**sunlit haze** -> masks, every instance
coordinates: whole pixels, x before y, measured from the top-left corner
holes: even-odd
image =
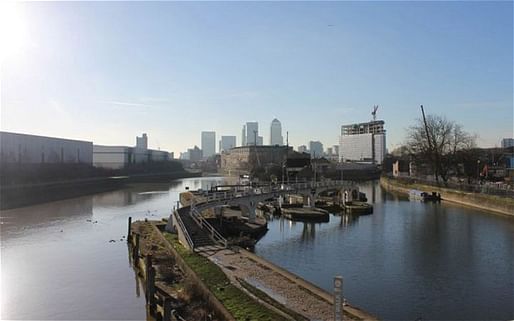
[[[388,149],[393,148],[404,141],[406,128],[420,116],[419,104],[423,104],[427,112],[443,115],[462,124],[466,130],[479,135],[478,144],[484,147],[499,145],[501,138],[513,136],[513,2],[500,2],[230,2],[49,2],[3,3],[1,13],[1,129],[5,131],[88,140],[97,144],[134,145],[136,134],[149,133],[149,147],[180,152],[200,143],[200,131],[215,130],[217,141],[221,135],[235,135],[240,145],[241,127],[246,121],[258,121],[260,134],[269,142],[270,122],[276,117],[281,121],[284,134],[289,131],[289,144],[295,147],[317,139],[327,146],[337,144],[341,124],[370,121],[373,104],[380,105],[377,116],[385,121]]]

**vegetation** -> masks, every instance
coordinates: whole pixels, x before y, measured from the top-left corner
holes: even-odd
[[[131,164],[125,168],[116,170],[112,169],[98,168],[88,164],[78,163],[50,163],[36,164],[0,163],[0,182],[2,186],[20,184],[30,184],[50,182],[74,180],[115,176],[142,175],[147,174],[158,173],[185,172],[181,163],[177,161],[163,161],[161,162],[155,162]]]
[[[168,233],[164,233],[166,238],[185,261],[195,272],[201,279],[215,296],[220,300],[230,313],[238,320],[246,321],[253,320],[262,320],[277,321],[288,320],[280,315],[255,302],[250,296],[232,284],[220,268],[215,264],[206,258],[186,249],[179,243],[176,235]]]
[[[436,115],[427,115],[426,120],[418,119],[416,124],[410,127],[407,131],[407,140],[406,145],[415,162],[419,164],[429,164],[432,168],[437,182],[440,178],[447,183],[450,172],[457,173],[463,170],[468,177],[472,176],[476,167],[472,165],[477,161],[474,155],[474,149],[476,145],[476,136],[470,134],[463,130],[462,126],[442,116]],[[464,165],[461,168],[458,164]]]

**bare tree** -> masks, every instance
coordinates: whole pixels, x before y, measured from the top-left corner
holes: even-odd
[[[470,134],[463,130],[462,126],[439,115],[427,115],[426,120],[426,127],[423,119],[418,119],[416,124],[407,129],[407,140],[406,144],[411,154],[418,163],[422,163],[430,165],[437,181],[441,178],[444,182],[448,181],[450,171],[458,172],[458,161],[463,161],[462,156],[468,154],[463,151],[468,151],[474,148],[476,144],[476,136]]]

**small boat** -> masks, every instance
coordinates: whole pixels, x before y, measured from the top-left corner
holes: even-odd
[[[418,190],[414,189],[409,191],[409,197],[410,199],[419,200],[424,202],[431,201],[440,201],[441,197],[440,193],[432,192],[431,194],[427,192],[425,192]]]

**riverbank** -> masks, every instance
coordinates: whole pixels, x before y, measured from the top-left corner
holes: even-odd
[[[104,177],[97,177],[49,182],[29,184],[5,185],[0,187],[0,210],[11,209],[54,201],[73,198],[81,196],[94,194],[112,191],[124,188],[130,184],[145,183],[157,183],[168,182],[172,180],[184,178],[200,177],[202,173],[193,173],[185,171],[176,171],[172,172],[166,172],[135,174],[128,176]]]
[[[508,216],[514,218],[514,200],[508,197],[503,197],[478,193],[472,193],[432,186],[417,183],[415,184],[410,184],[386,177],[381,176],[380,181],[381,186],[388,190],[402,193],[408,195],[410,190],[415,189],[430,192],[436,192],[441,194],[442,200],[460,204],[487,211],[493,213]]]
[[[211,313],[219,320],[268,320],[272,321],[287,320],[305,321],[310,320],[333,320],[333,295],[320,288],[248,251],[236,247],[232,249],[219,248],[196,252],[190,251],[180,244],[176,235],[164,232],[159,227],[163,224],[156,222],[135,222],[132,226],[132,232],[140,234],[137,241],[130,242],[140,248],[145,248],[144,253],[153,257],[163,255],[162,249],[167,248],[167,254],[171,257],[166,261],[173,261],[180,269],[183,276],[172,288],[186,289],[182,284],[194,283],[196,300],[203,298],[206,303],[202,309]],[[374,317],[358,309],[345,304],[344,309],[346,320],[374,320]],[[134,240],[134,235],[128,239]],[[152,254],[152,249],[158,252]]]

